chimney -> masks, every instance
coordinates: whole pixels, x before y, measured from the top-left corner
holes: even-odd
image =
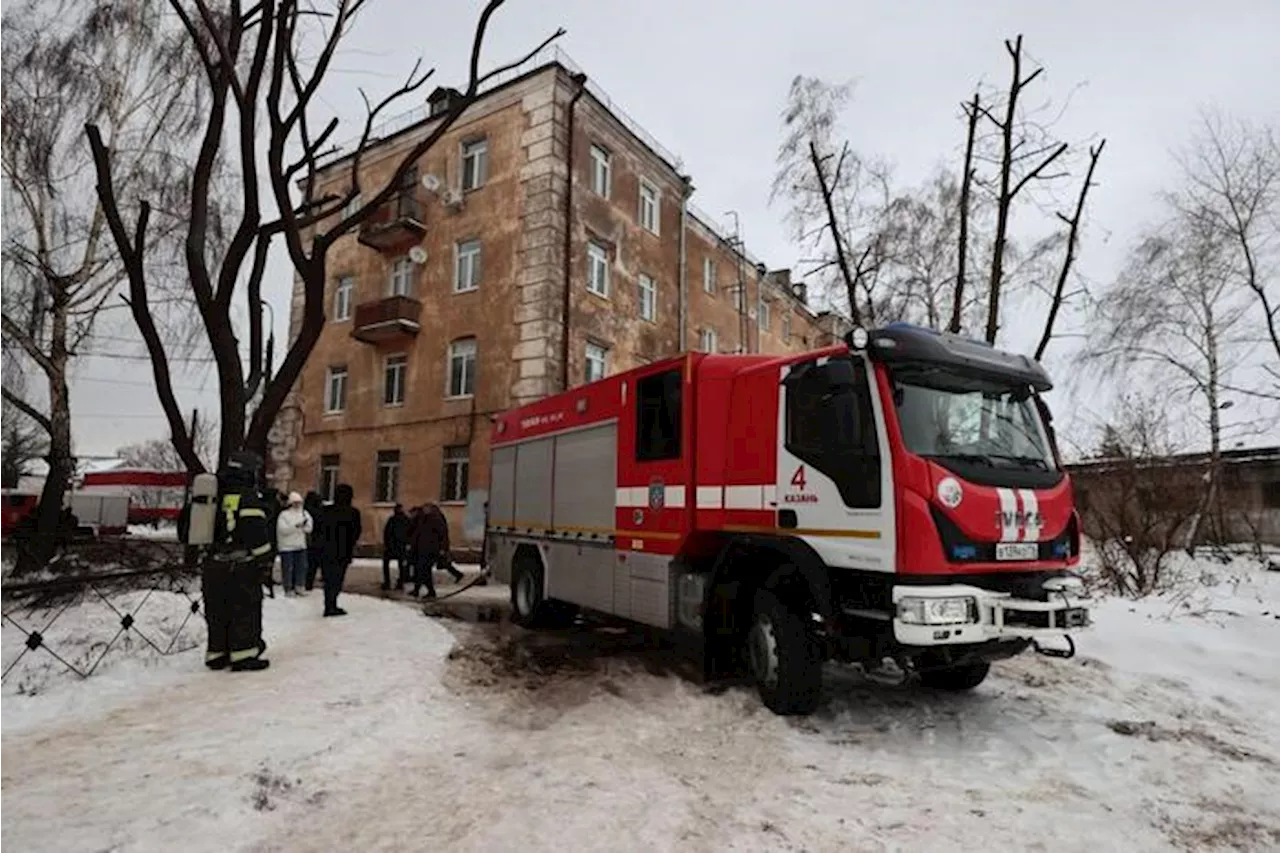
[[[429,117],[435,117],[448,111],[461,97],[461,93],[455,89],[448,87],[437,87],[427,99],[429,110]]]
[[[807,284],[804,281],[796,282],[790,285],[791,292],[801,304],[807,305]]]

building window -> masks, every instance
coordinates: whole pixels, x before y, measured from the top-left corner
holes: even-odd
[[[642,319],[651,322],[656,321],[656,283],[653,278],[641,272],[638,278],[639,313]]]
[[[387,357],[384,369],[384,392],[383,405],[388,406],[398,406],[404,404],[407,373],[407,356],[403,354],[398,354]]]
[[[413,288],[415,264],[405,255],[394,262],[391,269],[389,284],[389,292],[391,296],[411,296]]]
[[[791,314],[788,312],[782,316],[782,333],[784,342],[789,344],[791,340]]]
[[[442,502],[465,502],[467,498],[469,478],[469,451],[467,446],[453,446],[443,448],[442,482],[440,493]]]
[[[713,329],[707,328],[700,331],[700,348],[703,353],[716,353],[718,349],[717,332]]]
[[[607,359],[608,351],[606,347],[592,343],[587,343],[585,349],[585,382],[590,383],[604,378],[607,372]]]
[[[771,322],[770,309],[770,304],[762,298],[758,303],[757,313],[758,327],[761,331],[770,331]]]
[[[336,487],[339,481],[340,455],[323,455],[320,460],[318,483],[318,491],[323,501],[332,502],[335,497]]]
[[[595,242],[589,242],[587,247],[588,263],[588,276],[587,287],[588,291],[597,295],[608,298],[610,290],[609,273],[609,253],[607,248]]]
[[[711,294],[715,294],[717,290],[716,272],[716,266],[714,262],[710,257],[705,257],[703,264],[703,286],[704,292]]]
[[[592,145],[590,150],[591,162],[591,176],[592,188],[594,192],[606,198],[610,198],[611,186],[611,153],[603,147],[598,145]]]
[[[358,192],[346,205],[342,212],[342,218],[347,218],[358,212],[362,204],[362,200],[361,196]]]
[[[350,276],[341,276],[338,281],[334,291],[333,318],[335,322],[347,321],[351,318],[352,298],[354,287],[354,278]]]
[[[740,283],[732,286],[733,302],[734,310],[741,312],[743,307],[743,292],[745,288],[744,284]]]
[[[479,287],[481,271],[481,244],[479,240],[468,240],[455,244],[455,253],[456,259],[455,270],[454,293],[460,293],[475,290]]]
[[[660,194],[658,189],[647,181],[642,179],[640,183],[639,204],[639,220],[642,227],[654,234],[659,234],[660,228]]]
[[[395,503],[398,499],[398,485],[400,477],[400,452],[396,450],[386,450],[377,452],[375,475],[374,503]]]
[[[339,413],[345,410],[348,373],[346,366],[333,366],[328,369],[325,396],[325,411],[329,414]]]
[[[637,406],[637,427],[635,457],[637,461],[654,461],[678,459],[681,455],[681,399],[682,381],[681,372],[678,368],[639,379],[636,386]]]
[[[461,187],[463,191],[473,190],[483,186],[487,179],[487,139],[481,139],[462,143],[462,170]]]
[[[449,347],[449,369],[448,396],[453,397],[469,396],[474,394],[475,388],[476,359],[477,347],[475,338],[465,338],[454,341]]]

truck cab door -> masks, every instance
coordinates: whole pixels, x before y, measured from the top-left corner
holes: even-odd
[[[894,504],[891,456],[885,433],[883,415],[871,365],[860,355],[813,359],[784,367],[779,401],[777,494],[779,528],[806,541],[829,566],[883,572],[894,572]]]

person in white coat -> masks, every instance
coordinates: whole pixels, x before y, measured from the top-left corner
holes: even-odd
[[[277,521],[277,548],[281,561],[281,577],[285,595],[303,595],[308,566],[307,540],[313,529],[314,522],[311,516],[303,507],[302,497],[296,492],[290,492],[288,499],[288,506],[279,513]]]

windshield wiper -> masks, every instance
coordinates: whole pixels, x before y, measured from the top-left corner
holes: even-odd
[[[983,464],[989,467],[996,467],[990,456],[979,454],[951,453],[941,453],[939,454],[928,454],[926,458],[937,459],[946,459]]]
[[[991,457],[1012,462],[1026,466],[1035,467],[1045,471],[1050,470],[1050,466],[1041,458],[1023,455],[990,454]]]

